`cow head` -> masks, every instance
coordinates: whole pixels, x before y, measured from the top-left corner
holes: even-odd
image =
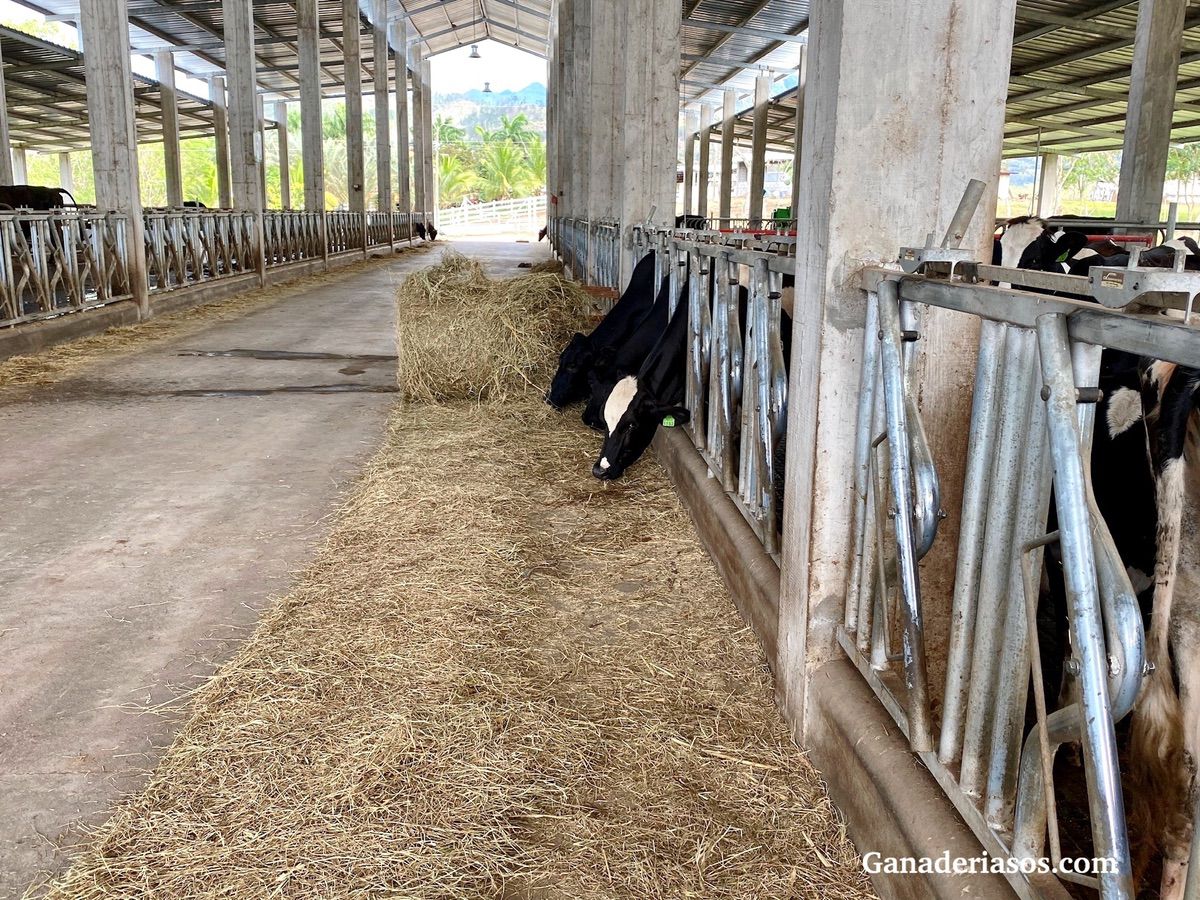
[[[687,408],[672,404],[662,404],[647,387],[640,385],[637,376],[629,375],[618,381],[609,394],[604,406],[606,436],[598,459],[592,470],[594,476],[603,480],[613,480],[620,477],[642,454],[650,444],[659,425],[669,418],[673,419],[673,424],[684,424],[691,418]]]
[[[583,398],[586,392],[587,374],[593,363],[593,352],[589,341],[583,334],[576,332],[560,355],[558,368],[545,398],[546,402],[559,411],[571,403]]]

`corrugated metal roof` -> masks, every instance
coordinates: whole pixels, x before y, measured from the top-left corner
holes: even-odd
[[[89,122],[83,57],[79,52],[12,29],[0,27],[0,53],[3,57],[10,131],[13,144],[53,152],[81,149],[90,146]],[[143,142],[162,142],[161,95],[159,83],[135,73],[134,80],[138,138]],[[177,101],[181,136],[185,138],[213,134],[212,106],[208,101],[177,89]]]
[[[1121,147],[1138,9],[1138,0],[1018,0],[1004,148],[1006,156],[1028,155],[1039,149],[1063,153]],[[744,107],[755,75],[768,73],[788,88],[798,57],[797,37],[803,40],[809,17],[809,0],[679,0],[682,4],[681,96],[684,103],[720,102],[719,88],[734,87]],[[552,0],[388,0],[388,17],[408,17],[412,39],[423,41],[431,55],[488,38],[540,55],[545,53]],[[224,70],[221,0],[129,0],[131,46],[140,53],[175,47],[177,67],[199,78]],[[296,10],[293,0],[254,0],[259,85],[272,98],[297,98]],[[1180,142],[1200,140],[1200,11],[1191,11],[1186,21],[1173,139]],[[319,0],[323,86],[329,96],[343,94],[342,0]],[[25,5],[61,21],[78,18],[79,0],[19,0]],[[362,83],[369,86],[374,65],[372,40],[363,40]],[[782,137],[789,125],[785,93],[771,138]],[[348,0],[359,4],[361,30],[370,31],[369,0]]]

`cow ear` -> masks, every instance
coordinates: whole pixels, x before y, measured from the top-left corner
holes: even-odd
[[[671,406],[667,407],[662,407],[657,410],[657,416],[664,427],[672,427],[684,425],[690,422],[690,411],[686,408],[682,406]]]

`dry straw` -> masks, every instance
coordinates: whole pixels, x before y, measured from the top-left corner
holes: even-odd
[[[580,287],[549,271],[500,280],[488,278],[477,262],[448,251],[439,264],[410,275],[399,288],[397,313],[398,383],[402,396],[419,402],[478,401],[506,401],[532,390],[541,394],[548,387],[559,352],[574,331],[588,328],[589,297]]]
[[[647,459],[616,484],[602,484],[589,475],[596,437],[573,418],[556,415],[534,397],[508,404],[397,405],[384,444],[335,519],[328,540],[289,594],[269,610],[248,642],[190,701],[189,716],[141,795],[119,808],[48,894],[53,900],[113,898],[472,898],[562,900],[569,898],[856,898],[870,896],[856,854],[817,778],[773,709],[771,680],[754,637],[742,624],[662,471]],[[483,284],[475,266],[453,258],[405,292],[428,291],[426,304],[463,316],[458,295],[442,300],[437,283]]]
[[[588,475],[595,436],[531,399],[506,410],[487,405],[409,406],[395,415],[385,443],[343,509],[322,552],[288,597],[271,609],[246,645],[194,698],[189,718],[143,794],[117,812],[50,895],[54,898],[545,898],[859,898],[869,891],[853,848],[812,769],[773,710],[770,679],[755,639],[742,625],[662,471],[648,461],[607,487]]]

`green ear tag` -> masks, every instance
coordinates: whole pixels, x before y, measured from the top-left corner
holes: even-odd
[[[674,415],[666,415],[662,421],[662,425],[665,427],[671,428],[676,426],[676,421]]]

